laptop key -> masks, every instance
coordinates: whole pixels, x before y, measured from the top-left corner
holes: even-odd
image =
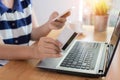
[[[78,63],[75,61],[71,64],[76,65]]]
[[[82,66],[86,66],[88,64],[86,63],[82,63]]]

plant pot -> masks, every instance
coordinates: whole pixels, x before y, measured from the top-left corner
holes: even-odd
[[[95,15],[94,18],[94,30],[98,32],[106,31],[107,27],[108,17],[108,15]]]

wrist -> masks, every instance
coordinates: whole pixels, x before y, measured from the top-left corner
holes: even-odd
[[[29,46],[29,49],[28,47],[26,54],[27,52],[28,58],[29,59],[33,59],[34,57],[34,47],[33,46]]]
[[[32,51],[30,52],[32,53],[31,56],[32,59],[38,59],[39,57],[38,52],[39,54],[38,47],[38,43],[37,42],[35,43],[31,46],[30,46]]]
[[[29,54],[30,59],[36,59],[36,56],[37,52],[35,48],[35,46],[30,46],[30,51],[29,49],[30,53],[30,56]]]

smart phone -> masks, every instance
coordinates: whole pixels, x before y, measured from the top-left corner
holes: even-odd
[[[71,9],[69,9],[63,12],[63,13],[52,20],[53,21],[55,21],[62,17],[66,17],[67,16],[71,13]]]

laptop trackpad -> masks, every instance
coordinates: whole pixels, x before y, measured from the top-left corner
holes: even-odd
[[[44,60],[39,63],[38,63],[37,67],[44,68],[50,69],[48,68],[53,69],[55,69],[58,64],[62,58],[63,57],[59,58],[49,58]]]

